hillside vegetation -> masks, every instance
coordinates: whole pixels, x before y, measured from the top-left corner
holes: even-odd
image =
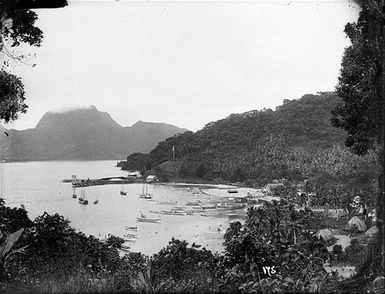
[[[341,100],[332,93],[321,93],[317,95],[305,95],[299,100],[284,100],[283,104],[274,110],[266,109],[260,111],[255,110],[239,114],[232,114],[226,118],[218,121],[209,123],[201,130],[195,133],[189,132],[168,138],[162,142],[148,154],[131,154],[123,166],[124,169],[147,169],[165,166],[167,171],[169,164],[163,164],[172,159],[172,147],[175,146],[175,162],[173,166],[177,168],[177,172],[180,177],[197,177],[205,179],[221,178],[236,181],[251,179],[262,182],[281,177],[306,177],[304,166],[316,153],[343,144],[344,134],[342,130],[336,129],[330,125],[331,111]]]

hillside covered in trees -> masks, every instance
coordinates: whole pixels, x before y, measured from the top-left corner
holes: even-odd
[[[178,176],[183,178],[196,177],[206,179],[220,178],[235,181],[242,181],[249,179],[262,183],[279,177],[294,178],[302,178],[307,176],[306,166],[316,154],[337,145],[343,145],[344,134],[342,130],[336,129],[330,125],[331,109],[339,103],[340,99],[332,93],[327,92],[316,95],[305,95],[299,100],[284,100],[283,104],[274,110],[266,109],[260,111],[255,110],[239,114],[232,114],[226,118],[215,122],[210,122],[201,130],[195,133],[189,132],[169,138],[162,142],[148,154],[135,153],[128,156],[127,161],[122,164],[123,169],[153,169],[159,167],[165,171],[167,176]],[[175,162],[171,163],[173,155],[172,151],[173,145],[175,149]]]

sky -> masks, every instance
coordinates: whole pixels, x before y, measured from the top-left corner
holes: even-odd
[[[224,118],[233,113],[238,113],[256,109],[275,108],[285,99],[298,99],[304,94],[322,91],[333,91],[336,86],[344,48],[350,44],[343,31],[345,23],[356,21],[360,9],[349,0],[320,1],[126,1],[72,1],[64,9],[48,10],[36,10],[38,17],[37,25],[45,35],[40,48],[23,48],[24,52],[37,55],[27,61],[29,65],[13,64],[10,70],[23,79],[29,110],[6,128],[24,129],[35,127],[44,113],[94,105],[101,111],[107,111],[121,126],[129,126],[138,121],[163,122],[197,131],[209,122]]]

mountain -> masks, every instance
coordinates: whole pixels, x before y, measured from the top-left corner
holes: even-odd
[[[130,127],[123,127],[113,120],[109,114],[105,112],[98,111],[94,105],[90,107],[82,109],[77,109],[61,113],[49,112],[44,115],[35,128],[21,131],[15,130],[9,130],[9,146],[7,154],[7,160],[85,160],[122,159],[129,153],[134,152],[148,152],[155,147],[157,143],[172,135],[186,131],[187,130],[163,123],[150,123],[140,121]]]
[[[254,110],[239,114],[232,114],[224,119],[208,123],[203,129],[196,132],[188,132],[168,138],[162,142],[148,154],[133,154],[127,157],[127,162],[121,166],[125,169],[141,168],[145,162],[147,169],[152,168],[162,172],[171,177],[194,177],[210,179],[220,178],[238,181],[248,179],[254,179],[262,182],[276,178],[296,175],[300,177],[305,176],[307,163],[311,161],[314,155],[337,145],[343,145],[345,134],[343,130],[334,128],[330,125],[331,111],[341,100],[332,93],[325,92],[317,95],[308,94],[297,100],[284,100],[283,104],[275,109]],[[174,145],[176,159],[172,160],[172,149]]]

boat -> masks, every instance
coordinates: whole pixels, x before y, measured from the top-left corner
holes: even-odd
[[[156,219],[146,218],[137,217],[137,221],[140,222],[144,222],[155,223],[159,223],[161,219],[160,218]]]
[[[153,213],[157,214],[161,213],[161,211],[151,210],[149,210],[149,213]]]
[[[79,202],[83,202],[85,197],[85,192],[83,188],[81,191],[81,194],[79,198],[78,197],[79,201]]]
[[[92,203],[94,204],[98,204],[98,200],[96,200]]]
[[[124,185],[121,185],[121,188],[120,195],[124,196],[127,195],[127,192],[124,191]]]
[[[88,205],[88,200],[82,200],[84,201],[79,201],[79,203],[84,205]]]
[[[238,193],[238,190],[233,189],[229,189],[228,191],[227,189],[227,193],[233,194],[234,193]]]
[[[128,234],[124,234],[124,237],[131,238],[138,238],[138,235],[134,234],[126,233]]]
[[[227,203],[226,208],[229,209],[233,210],[237,209],[241,209],[245,207],[246,205],[243,203]]]
[[[161,214],[172,215],[187,215],[187,212],[186,211],[178,210],[164,210],[160,212]]]
[[[142,212],[141,215],[141,216],[136,218],[138,222],[144,222],[155,223],[159,223],[161,219],[159,218],[155,219],[151,218],[147,218]]]
[[[72,198],[77,198],[77,195],[75,191],[75,187],[73,187],[73,191]]]
[[[88,201],[89,200],[85,199],[85,191],[83,190],[81,190],[81,197],[79,197],[79,203],[84,205],[88,205]]]
[[[150,195],[139,195],[139,198],[148,199],[152,199],[152,196]]]
[[[186,202],[186,206],[199,206],[201,205],[201,201],[197,200],[193,200],[195,201],[190,201]]]
[[[216,204],[205,204],[201,205],[202,209],[215,209],[216,208]]]
[[[126,230],[132,230],[137,231],[138,227],[136,226],[126,226]]]
[[[231,214],[227,214],[227,216],[229,219],[233,219],[242,218],[244,215],[233,213],[229,213]]]
[[[120,250],[120,251],[125,253],[132,252],[130,250],[130,246],[125,245],[121,245],[121,247],[117,249]]]
[[[170,201],[161,201],[157,203],[160,205],[171,205],[178,204],[178,202],[177,201],[173,201],[169,200]]]
[[[148,199],[152,199],[152,194],[148,193],[148,187],[147,185],[143,185],[142,188],[142,192],[143,193],[139,194],[139,198]],[[145,187],[147,188],[144,188]]]

